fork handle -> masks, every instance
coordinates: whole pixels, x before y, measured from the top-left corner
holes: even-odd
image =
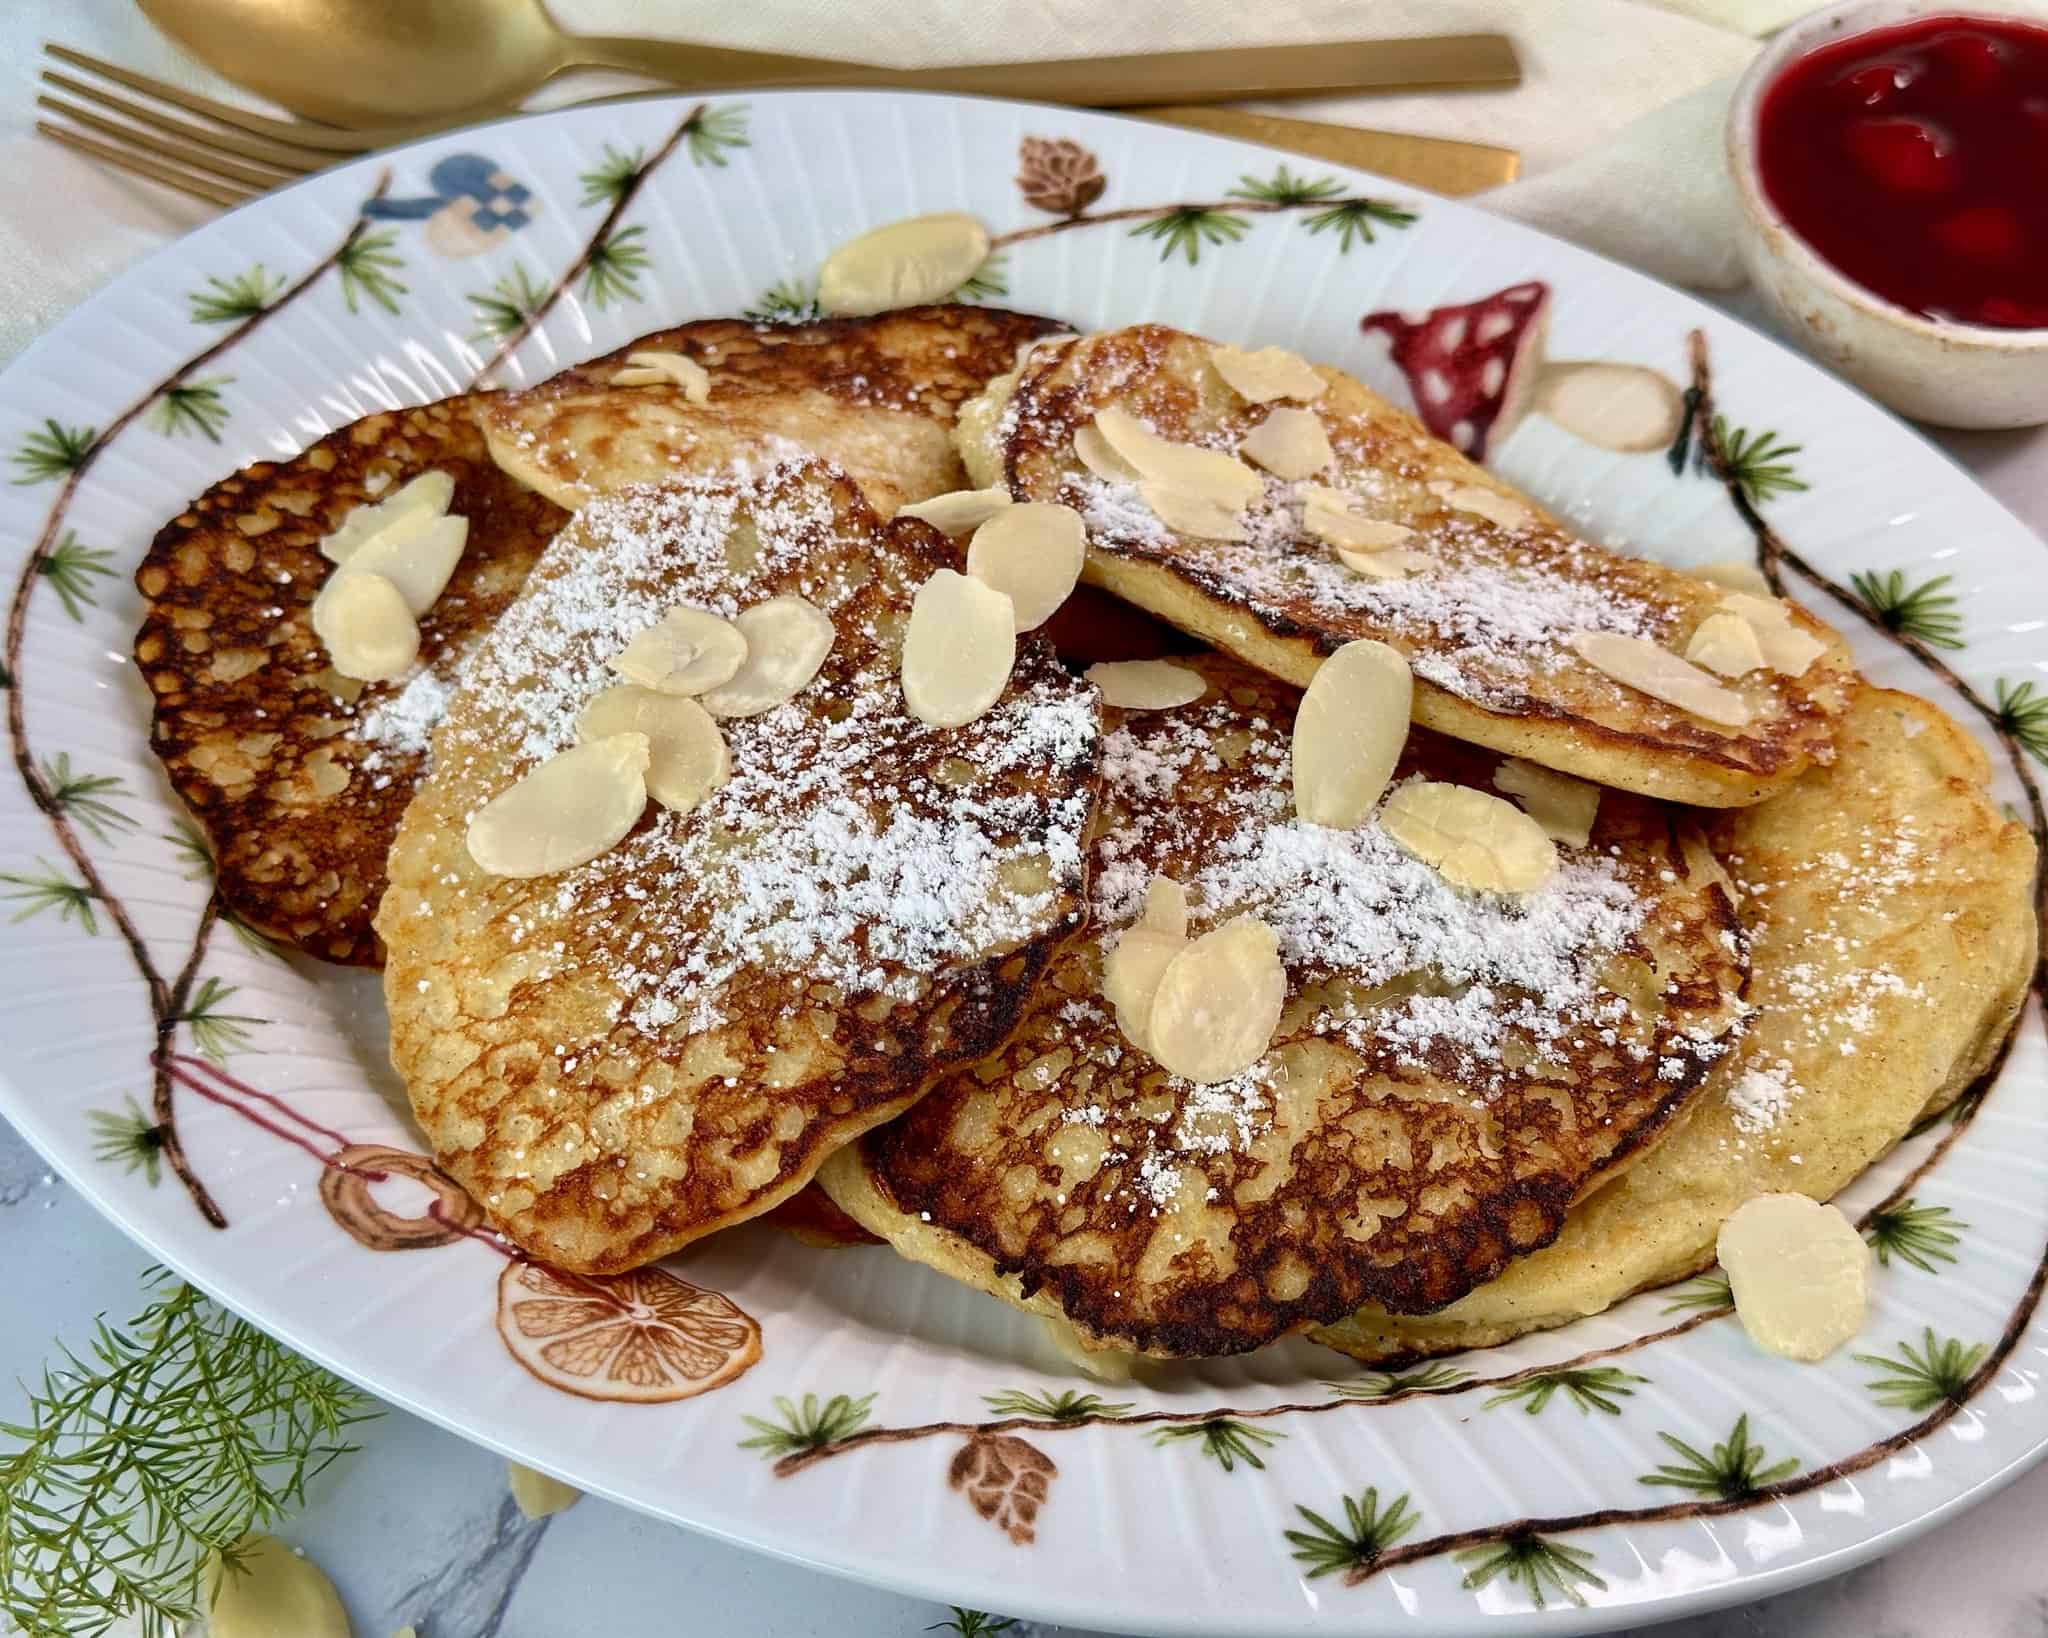
[[[1493,86],[1519,84],[1520,70],[1510,41],[1499,33],[1371,41],[1367,40],[909,69],[896,69],[620,37],[578,36],[569,45],[570,64],[608,67],[665,79],[682,86],[854,86],[950,92],[1016,98],[1090,107],[1136,107],[1399,89]]]

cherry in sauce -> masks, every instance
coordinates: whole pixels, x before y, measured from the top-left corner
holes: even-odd
[[[1757,161],[1765,193],[1793,230],[1839,271],[1876,294],[1930,317],[1996,327],[2048,327],[2048,28],[2020,21],[1939,16],[1865,33],[1816,50],[1790,63],[1764,93],[1758,120]]]

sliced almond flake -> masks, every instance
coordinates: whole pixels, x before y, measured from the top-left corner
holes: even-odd
[[[577,739],[586,743],[629,731],[647,736],[650,760],[644,777],[648,793],[664,807],[687,814],[731,777],[729,750],[717,722],[697,700],[622,683],[602,691],[584,707],[576,722]]]
[[[1763,662],[1778,673],[1799,678],[1826,649],[1827,644],[1796,623],[1790,605],[1775,597],[1733,592],[1721,599],[1720,607],[1746,620],[1755,630]]]
[[[397,586],[415,619],[430,610],[450,580],[467,543],[468,519],[415,509],[366,539],[333,572],[336,576],[361,573],[379,574]]]
[[[1210,347],[1210,359],[1219,374],[1239,397],[1251,403],[1263,403],[1276,399],[1314,400],[1327,392],[1328,382],[1306,359],[1291,351],[1273,346],[1247,351],[1223,343]]]
[[[1468,786],[1414,779],[1398,787],[1387,799],[1379,824],[1397,844],[1438,871],[1451,884],[1472,890],[1499,893],[1527,893],[1544,885],[1558,870],[1555,844],[1531,816],[1505,800]]]
[[[1800,1361],[1819,1361],[1859,1333],[1867,1315],[1871,1253],[1855,1226],[1838,1207],[1792,1193],[1768,1193],[1747,1199],[1721,1226],[1716,1251],[1728,1278],[1738,1317],[1751,1340],[1768,1352]]]
[[[1726,678],[1738,678],[1763,666],[1766,661],[1755,626],[1738,614],[1722,612],[1710,615],[1696,628],[1688,642],[1684,656],[1686,660]]]
[[[1325,508],[1340,513],[1352,511],[1361,498],[1351,491],[1326,485],[1303,483],[1296,492],[1305,509],[1309,507]]]
[[[1051,617],[1068,599],[1078,582],[1086,554],[1086,529],[1079,512],[1061,504],[1026,502],[1001,508],[975,531],[966,554],[966,572],[1010,597],[1017,631],[1033,629]]]
[[[787,593],[740,611],[734,623],[746,645],[746,658],[730,679],[700,696],[704,708],[716,717],[737,718],[759,715],[796,696],[814,680],[836,642],[836,629],[827,615],[801,596]]]
[[[1170,1072],[1202,1085],[1227,1080],[1251,1068],[1268,1051],[1285,1005],[1287,983],[1275,932],[1256,917],[1240,916],[1193,941],[1174,956],[1159,979],[1145,1026],[1151,1055]]]
[[[1014,664],[1016,643],[1014,613],[1008,596],[979,580],[946,568],[934,573],[917,591],[903,641],[902,680],[906,706],[912,716],[932,726],[957,727],[980,717],[1000,696]]]
[[[644,777],[652,760],[648,735],[636,732],[620,732],[569,748],[543,762],[480,809],[470,820],[465,841],[472,860],[490,875],[523,879],[553,874],[588,863],[616,846],[639,821],[649,799]]]
[[[665,611],[658,621],[637,633],[608,663],[610,669],[628,681],[659,692],[685,696],[699,695],[733,678],[748,657],[748,639],[734,623],[708,611],[679,604]]]
[[[1101,690],[1104,704],[1124,710],[1156,710],[1177,708],[1200,699],[1207,690],[1206,680],[1192,669],[1163,660],[1099,662],[1087,668],[1083,675]]]
[[[277,1634],[290,1634],[292,1638],[351,1638],[351,1625],[334,1585],[315,1562],[272,1536],[254,1532],[242,1535],[234,1545],[232,1569],[219,1553],[210,1553],[205,1567],[207,1613],[203,1626],[209,1638],[271,1638]]]
[[[1602,790],[1595,784],[1520,759],[1507,758],[1492,776],[1495,787],[1512,795],[1552,840],[1577,849],[1587,847],[1598,813]]]
[[[948,298],[980,268],[991,250],[988,232],[978,219],[962,212],[945,212],[909,218],[875,228],[844,243],[828,256],[819,274],[818,305],[829,315],[860,316],[938,301]]]
[[[1535,521],[1534,514],[1527,505],[1516,498],[1478,484],[1454,484],[1444,479],[1429,484],[1429,489],[1452,508],[1479,516],[1505,529],[1522,529]]]
[[[1209,496],[1180,489],[1164,483],[1147,480],[1137,484],[1139,496],[1158,519],[1169,528],[1182,535],[1229,542],[1243,542],[1250,537],[1239,511]]]
[[[522,1515],[529,1521],[535,1521],[561,1513],[581,1499],[581,1491],[553,1477],[516,1462],[508,1462],[508,1487]]]
[[[1751,709],[1741,696],[1715,682],[1711,675],[1646,639],[1608,632],[1579,632],[1568,640],[1573,650],[1590,665],[1617,682],[1723,726],[1740,727],[1750,722]]]
[[[1184,932],[1178,934],[1140,924],[1126,930],[1103,958],[1103,997],[1114,1010],[1120,1030],[1133,1045],[1151,1055],[1152,1049],[1148,1023],[1159,983],[1171,963],[1189,943]]]
[[[1399,547],[1413,536],[1414,531],[1402,525],[1338,509],[1312,499],[1304,510],[1304,527],[1307,532],[1336,548],[1373,553]]]
[[[452,474],[432,470],[418,475],[379,502],[357,505],[345,515],[336,529],[321,537],[320,550],[329,560],[338,563],[347,560],[367,539],[414,511],[444,515],[452,501],[455,484]],[[388,486],[388,476],[378,472],[365,481],[365,489],[372,489],[374,480],[383,479]]]
[[[1312,823],[1344,830],[1364,822],[1385,791],[1409,731],[1413,684],[1409,664],[1396,649],[1372,639],[1358,639],[1339,648],[1316,670],[1299,705],[1292,735],[1292,788],[1296,814]]]
[[[899,508],[897,515],[924,521],[948,536],[958,536],[970,533],[988,521],[1000,510],[1012,504],[1012,498],[1005,487],[992,487],[983,489],[953,491]]]
[[[421,638],[416,620],[398,586],[380,574],[338,572],[330,577],[312,602],[311,623],[329,657],[333,671],[361,682],[393,681],[405,673],[416,660]]]
[[[1136,483],[1141,475],[1138,469],[1115,451],[1096,425],[1091,422],[1077,427],[1074,436],[1074,450],[1083,466],[1096,476],[1110,483]]]
[[[1265,489],[1258,475],[1232,454],[1165,440],[1124,410],[1108,407],[1098,410],[1093,421],[1114,452],[1135,467],[1143,479],[1204,497],[1235,513],[1261,498]]]
[[[1140,926],[1180,938],[1186,938],[1189,918],[1189,904],[1185,887],[1173,878],[1156,874],[1148,884]]]
[[[1336,457],[1321,419],[1313,410],[1284,406],[1270,411],[1265,419],[1239,442],[1240,455],[1279,477],[1290,480],[1304,479],[1331,466]]]
[[[712,378],[704,366],[682,354],[669,351],[633,351],[627,355],[629,367],[621,369],[609,377],[612,386],[631,387],[673,384],[681,388],[688,403],[701,407],[710,404]]]
[[[1768,580],[1752,561],[1745,560],[1722,560],[1692,567],[1684,571],[1693,576],[1736,591],[1760,597],[1770,597],[1771,589]]]
[[[1767,594],[1757,595],[1738,590],[1729,592],[1719,600],[1718,608],[1739,616],[1760,629],[1792,624],[1792,616],[1789,606],[1781,599]]]
[[[1433,560],[1428,554],[1398,547],[1386,550],[1358,551],[1338,545],[1335,550],[1339,561],[1354,572],[1375,579],[1398,579],[1432,566]]]

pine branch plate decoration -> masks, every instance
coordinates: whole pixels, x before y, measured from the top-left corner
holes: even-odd
[[[1858,1341],[1817,1367],[1763,1357],[1747,1342],[1711,1269],[1562,1330],[1442,1360],[1368,1372],[1309,1344],[1111,1383],[1083,1378],[1030,1319],[874,1248],[822,1253],[757,1224],[709,1240],[672,1266],[591,1282],[506,1258],[471,1204],[423,1159],[386,1064],[377,978],[279,958],[213,905],[206,851],[163,790],[128,658],[139,606],[128,577],[157,525],[241,463],[285,455],[370,409],[540,378],[662,325],[709,315],[810,316],[825,254],[858,231],[920,212],[970,211],[987,223],[997,256],[960,294],[1096,326],[1145,317],[1338,363],[1405,404],[1412,386],[1389,356],[1395,319],[1516,291],[1548,302],[1548,352],[1662,377],[1669,421],[1604,437],[1537,411],[1472,433],[1475,454],[1590,532],[1678,562],[1753,561],[1844,631],[1872,677],[1931,696],[1978,733],[2004,801],[2040,833],[2048,768],[2048,548],[1911,432],[1802,360],[1683,295],[1518,226],[1367,177],[1191,132],[1020,104],[853,93],[781,93],[589,107],[474,128],[339,169],[220,219],[115,282],[0,376],[0,566],[10,613],[0,660],[0,1108],[71,1181],[155,1256],[293,1349],[372,1391],[574,1483],[724,1538],[955,1605],[961,1631],[1038,1618],[1127,1633],[1567,1633],[1639,1625],[1776,1591],[1859,1563],[2008,1478],[2048,1444],[2040,1296],[2048,1246],[2048,1032],[2033,1000],[1994,1081],[1871,1170],[1842,1199],[1873,1243],[1874,1313]]]

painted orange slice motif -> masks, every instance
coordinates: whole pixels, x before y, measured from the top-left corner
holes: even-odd
[[[591,1399],[648,1404],[680,1400],[719,1388],[748,1370],[761,1356],[760,1326],[726,1297],[650,1267],[611,1277],[565,1276],[534,1262],[509,1263],[498,1283],[497,1326],[508,1351],[535,1377],[557,1389]]]

